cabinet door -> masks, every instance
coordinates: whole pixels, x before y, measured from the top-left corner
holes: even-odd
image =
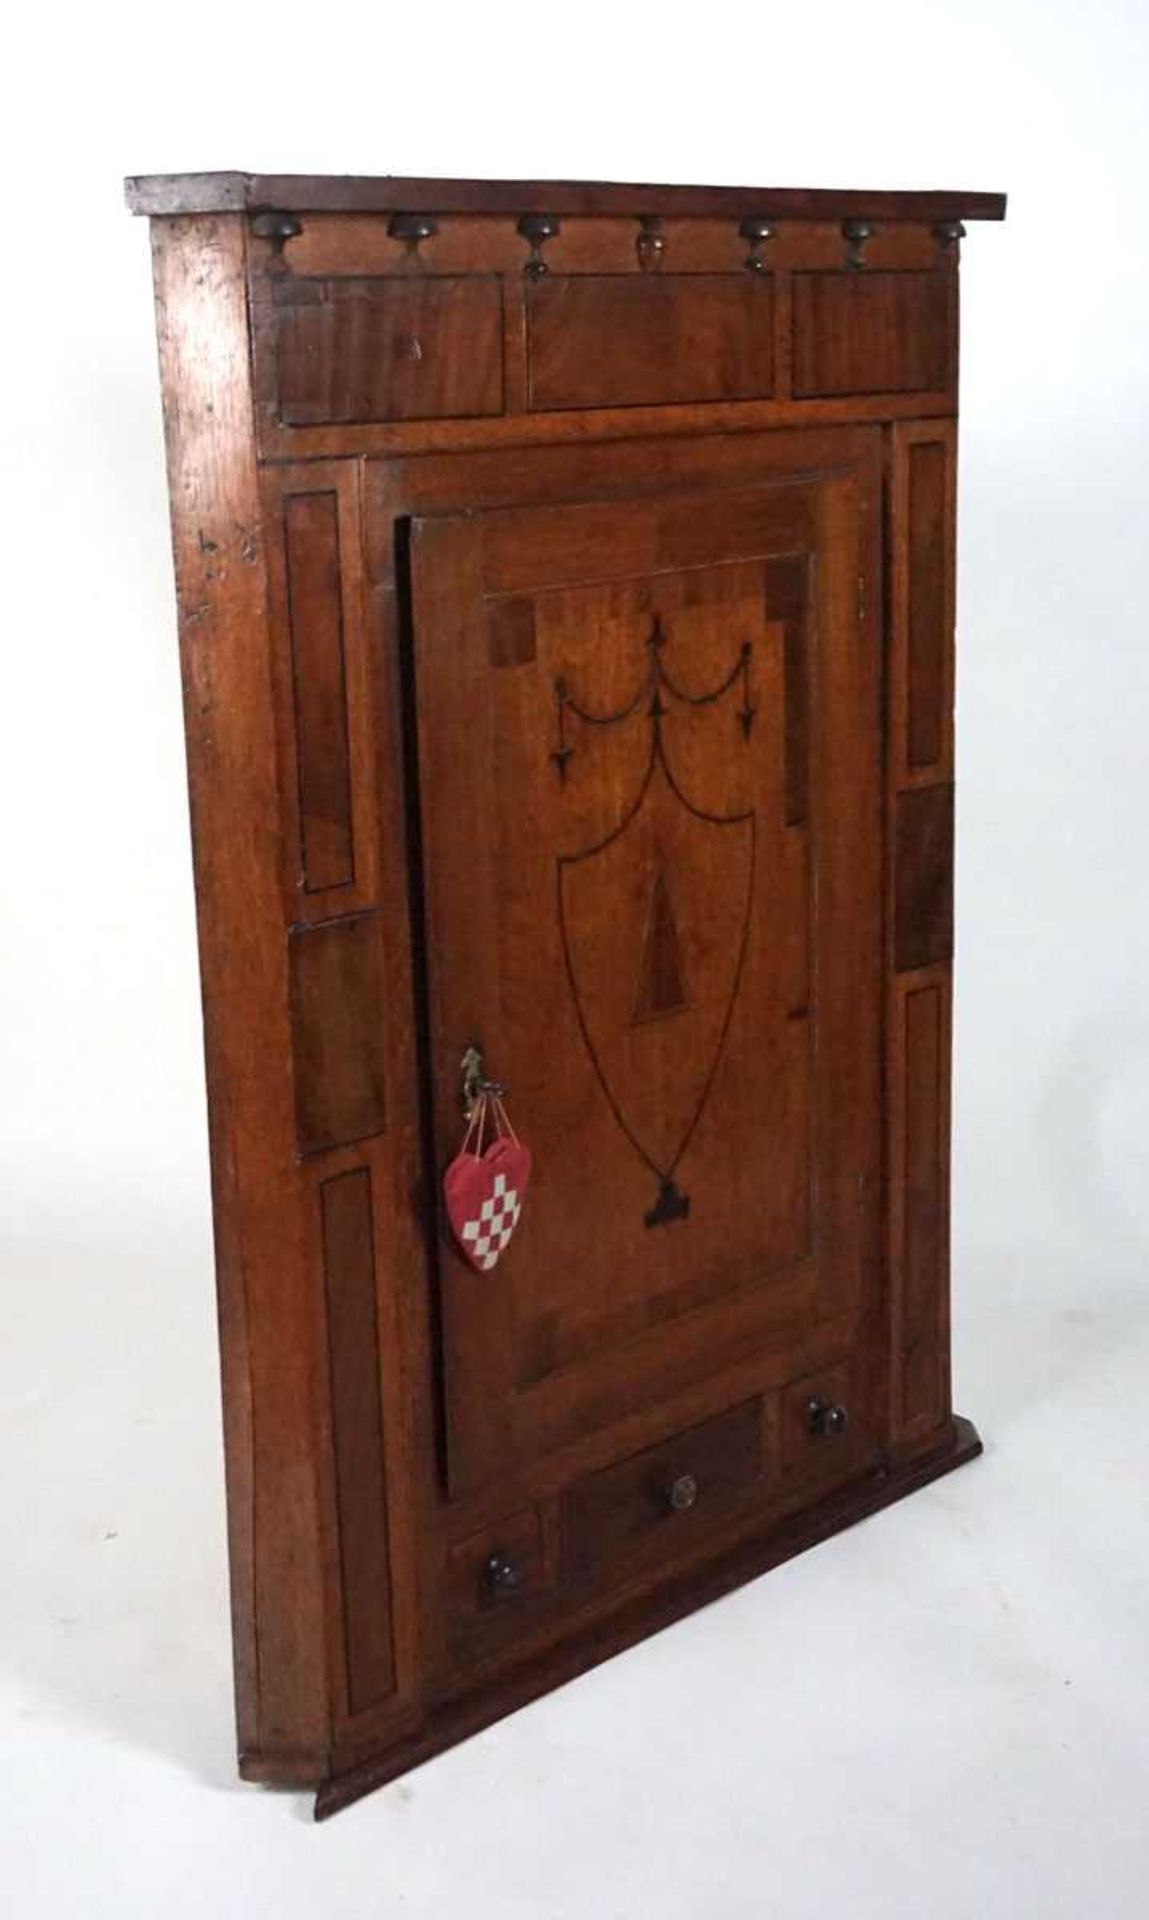
[[[881,956],[879,630],[865,610],[878,604],[876,437],[851,434],[839,468],[650,496],[415,517],[410,542],[431,1072],[438,1175],[460,1143],[460,1056],[477,1041],[535,1163],[518,1230],[495,1271],[472,1271],[441,1230],[439,1272],[450,1483],[462,1490],[763,1353],[794,1348],[832,1320],[849,1336],[878,1289]]]

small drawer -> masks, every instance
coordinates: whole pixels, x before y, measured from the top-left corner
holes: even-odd
[[[783,1391],[781,1411],[781,1458],[785,1476],[834,1476],[852,1468],[872,1450],[873,1438],[857,1362],[847,1361],[794,1382]]]
[[[278,416],[283,425],[349,424],[501,414],[503,410],[502,285],[495,277],[380,276],[368,278],[285,278],[275,282],[272,295],[278,387]]]
[[[534,410],[651,405],[764,398],[773,394],[773,290],[769,275],[661,274],[557,276],[538,281],[528,288],[530,406]]]
[[[852,272],[799,272],[793,278],[793,390],[795,398],[833,397],[876,393],[948,390],[953,376],[953,337],[949,278],[943,271],[878,271],[866,269]]]
[[[498,1614],[536,1596],[546,1584],[540,1517],[534,1510],[524,1510],[490,1525],[450,1549],[448,1568],[448,1606],[453,1617],[459,1621]]]
[[[576,1581],[593,1576],[600,1568],[637,1549],[660,1543],[668,1554],[699,1531],[736,1510],[764,1473],[763,1407],[756,1398],[716,1418],[677,1435],[622,1462],[588,1476],[565,1492],[562,1507],[563,1565],[567,1577]]]

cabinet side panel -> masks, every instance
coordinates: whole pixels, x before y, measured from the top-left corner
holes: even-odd
[[[409,1198],[420,1168],[400,1164],[415,1092],[398,1095],[410,1022],[404,1018],[404,836],[391,817],[401,780],[394,693],[386,683],[395,650],[364,596],[360,473],[355,462],[332,461],[261,469],[280,785],[282,914],[290,978],[298,1175],[306,1191],[317,1301],[319,1469],[326,1544],[328,1655],[334,1749],[358,1751],[412,1710],[411,1473],[406,1454],[408,1400],[396,1318],[404,1220],[420,1219]],[[352,859],[311,871],[316,821],[337,824]],[[406,1264],[419,1271],[421,1247]]]
[[[373,650],[368,636],[363,589],[358,467],[352,460],[261,468],[260,479],[274,673],[282,832],[282,872],[287,923],[318,923],[374,905],[379,897],[379,833],[374,791],[378,746]]]
[[[949,650],[946,644],[950,542],[947,532],[949,450],[944,442],[935,440],[908,447],[907,502],[907,576],[906,580],[908,761],[911,768],[935,767],[943,758],[950,721],[949,704],[953,692],[948,683]]]
[[[278,863],[281,826],[276,764],[266,578],[253,439],[242,218],[225,215],[155,220],[153,253],[179,615],[210,1114],[239,1735],[244,1769],[270,1778],[311,1779],[320,1775],[329,1734],[323,1623],[322,1536],[316,1465],[315,1293],[302,1186],[296,1169],[288,980]]]
[[[950,1113],[953,854],[954,529],[956,425],[951,419],[902,423],[891,429],[889,478],[891,577],[887,731],[887,796],[889,969],[887,1098],[892,1436],[907,1448],[927,1441],[950,1417],[949,1346]]]
[[[357,1168],[323,1182],[320,1188],[340,1567],[349,1711],[357,1714],[391,1691],[395,1681],[389,1605],[390,1583],[375,1281],[372,1180],[368,1168]]]
[[[953,857],[954,791],[951,785],[939,785],[898,793],[893,824],[895,872],[895,968],[900,972],[950,959],[953,950]]]
[[[902,1068],[901,1085],[893,1092],[895,1165],[897,1190],[895,1259],[898,1284],[894,1348],[895,1384],[894,1416],[897,1433],[910,1439],[933,1432],[948,1414],[949,1262],[949,1156],[950,986],[948,968],[936,968],[899,978],[894,1009],[894,1037]]]
[[[918,420],[892,429],[891,507],[892,511],[890,739],[894,777],[898,788],[947,782],[953,776],[955,495],[956,426],[954,420]]]
[[[285,499],[283,512],[288,621],[291,652],[294,731],[296,736],[302,872],[309,893],[354,882],[352,800],[337,492],[334,488],[295,494]]]
[[[377,915],[368,913],[292,930],[290,936],[294,1055],[299,1153],[305,1156],[372,1137],[382,1130],[385,1118],[384,989],[383,962]]]

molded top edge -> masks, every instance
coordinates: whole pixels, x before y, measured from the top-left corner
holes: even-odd
[[[421,212],[441,214],[674,215],[685,217],[783,217],[812,220],[849,217],[894,220],[1002,220],[1005,215],[1005,194],[954,190],[892,191],[627,184],[585,182],[412,179],[396,176],[261,175],[237,172],[132,176],[125,181],[126,201],[131,212],[155,216],[271,209],[293,212]]]

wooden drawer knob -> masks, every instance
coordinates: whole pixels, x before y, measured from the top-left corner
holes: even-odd
[[[765,247],[776,235],[777,229],[775,223],[767,219],[748,217],[741,222],[739,230],[740,236],[749,243],[750,250],[745,260],[745,266],[752,271],[762,273],[768,271],[768,263],[765,254]]]
[[[411,252],[415,252],[422,241],[436,236],[439,230],[437,220],[431,215],[403,213],[399,212],[392,215],[387,228],[389,236],[403,240]]]
[[[484,1588],[492,1597],[499,1598],[507,1597],[520,1591],[525,1584],[526,1574],[522,1563],[504,1549],[496,1548],[489,1555],[483,1565],[482,1575]]]
[[[846,1430],[849,1416],[846,1407],[840,1404],[828,1402],[820,1397],[813,1397],[808,1401],[806,1411],[806,1426],[811,1435],[822,1436],[837,1436]]]
[[[686,1473],[677,1477],[665,1487],[664,1498],[668,1510],[674,1513],[681,1513],[690,1510],[697,1502],[699,1491],[698,1482],[693,1475]]]
[[[535,280],[545,277],[549,272],[549,268],[542,255],[542,248],[545,242],[557,236],[562,228],[558,218],[545,214],[525,214],[518,221],[517,232],[528,242],[529,252],[524,267],[524,272],[528,279]]]

